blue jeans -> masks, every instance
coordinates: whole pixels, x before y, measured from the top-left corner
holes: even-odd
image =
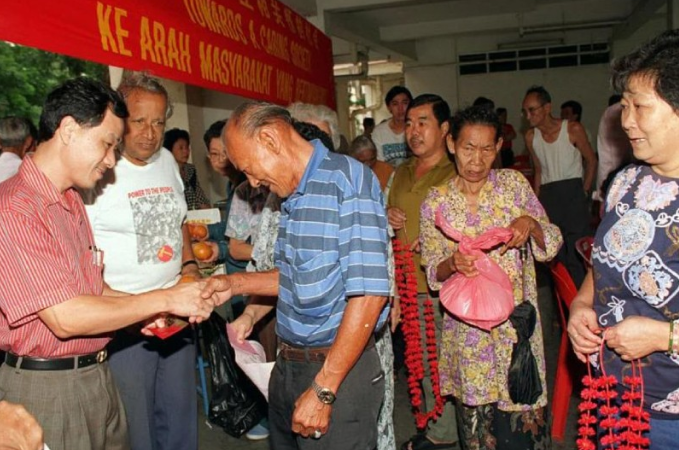
[[[650,441],[650,445],[649,450],[674,450],[678,448],[679,434],[679,420],[663,420],[651,418],[650,425],[650,431],[649,435]]]

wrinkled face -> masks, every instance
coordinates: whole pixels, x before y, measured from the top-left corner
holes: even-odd
[[[208,150],[208,158],[211,166],[213,170],[221,174],[225,174],[226,169],[229,165],[229,161],[227,157],[224,145],[221,138],[212,138],[209,143]]]
[[[405,131],[407,143],[415,156],[420,157],[428,156],[445,148],[445,137],[448,131],[448,123],[446,122],[439,124],[434,114],[432,105],[430,103],[409,109],[406,120],[406,127]]]
[[[294,180],[294,168],[290,167],[289,161],[285,161],[277,151],[277,147],[280,143],[274,133],[268,133],[275,126],[266,126],[255,132],[254,136],[250,137],[244,136],[240,129],[228,122],[225,137],[225,144],[227,157],[234,167],[245,174],[251,186],[256,187],[261,185],[267,187],[281,198],[286,198],[296,190],[296,184]]]
[[[659,97],[655,89],[655,80],[647,76],[632,76],[621,101],[622,109],[622,126],[628,137],[633,149],[633,153],[636,158],[661,169],[679,166],[679,154],[676,150],[676,145],[679,138],[679,116],[665,100]]]
[[[407,95],[402,93],[397,95],[391,100],[387,106],[388,109],[395,121],[400,122],[405,120],[406,113],[410,100]]]
[[[74,130],[70,138],[66,156],[67,160],[66,166],[70,169],[70,185],[84,189],[91,189],[103,177],[105,172],[115,166],[115,149],[122,140],[124,125],[124,121],[108,109],[101,124],[94,127],[80,126],[74,122]]]
[[[173,145],[171,151],[175,159],[179,165],[187,164],[190,154],[190,147],[188,142],[184,139],[178,139]]]
[[[124,144],[121,152],[123,156],[135,165],[145,165],[147,160],[157,152],[160,148],[165,128],[167,103],[163,95],[136,89],[129,93],[126,99],[126,103],[130,114],[126,121]]]
[[[522,105],[522,113],[529,123],[531,127],[535,127],[541,125],[549,115],[549,103],[545,104],[541,103],[537,93],[531,93],[526,96]]]
[[[374,166],[377,160],[376,155],[376,150],[369,148],[365,148],[355,153],[354,157],[360,162],[371,168]]]
[[[449,151],[455,155],[456,164],[459,176],[467,181],[474,183],[481,182],[487,178],[498,152],[502,145],[502,138],[495,142],[495,128],[489,125],[467,124],[461,130],[457,140],[453,140],[451,135],[447,135],[447,144]]]

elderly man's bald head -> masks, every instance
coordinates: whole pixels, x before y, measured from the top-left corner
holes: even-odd
[[[276,122],[282,122],[292,126],[293,119],[287,109],[271,103],[249,101],[242,104],[233,112],[228,123],[228,128],[237,128],[244,138],[251,138],[255,135],[256,131],[264,126],[273,124]]]
[[[286,197],[294,191],[303,174],[308,159],[313,151],[313,146],[307,142],[295,131],[290,113],[284,108],[273,104],[261,102],[245,102],[234,111],[227,123],[224,134],[224,142],[228,157],[235,167],[246,175],[251,185],[256,187],[262,184],[281,197]]]

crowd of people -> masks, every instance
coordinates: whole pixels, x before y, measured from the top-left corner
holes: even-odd
[[[613,64],[613,87],[619,93],[602,117],[596,154],[591,138],[581,124],[582,106],[576,101],[563,102],[559,120],[552,113],[552,98],[543,86],[530,86],[520,106],[529,126],[523,138],[535,172],[530,180],[514,169],[517,132],[507,121],[507,110],[482,97],[454,113],[439,94],[412,95],[405,86],[394,86],[384,99],[391,117],[379,124],[365,119],[365,132],[343,149],[336,114],[326,106],[295,103],[287,107],[246,100],[227,119],[210,124],[202,138],[212,170],[226,179],[224,219],[197,232],[186,223],[187,211],[211,207],[190,161],[191,141],[187,130],[165,129],[173,104],[161,82],[144,73],[128,73],[116,90],[87,77],[66,81],[47,96],[37,129],[25,118],[0,119],[0,350],[7,352],[0,368],[0,448],[72,450],[88,449],[189,450],[198,448],[195,360],[201,323],[229,303],[229,319],[239,342],[256,336],[275,365],[269,383],[268,416],[247,433],[248,439],[269,439],[271,449],[396,450],[393,416],[395,368],[406,352],[392,335],[401,325],[419,329],[418,372],[421,409],[435,412],[400,449],[524,450],[552,448],[545,359],[535,263],[563,263],[580,290],[571,307],[567,331],[578,359],[617,378],[621,398],[633,388],[625,378],[635,366],[644,367],[643,407],[650,415],[650,450],[674,449],[679,408],[679,303],[675,298],[679,290],[679,155],[673,147],[679,136],[679,31],[668,31]],[[438,293],[454,278],[481,279],[490,263],[505,273],[515,308],[533,312],[534,328],[526,339],[538,373],[531,401],[518,400],[510,386],[510,365],[522,331],[507,317],[487,329],[448,311]],[[472,252],[466,241],[498,228],[506,234],[502,243]],[[577,251],[577,241],[596,232],[590,266]],[[179,318],[190,324],[166,340],[155,336]],[[203,277],[202,265],[224,262],[227,273]],[[593,231],[590,200],[602,201],[600,225]],[[411,286],[398,278],[408,263],[414,268]],[[402,303],[412,294],[416,314],[402,314]],[[207,257],[193,251],[197,240],[211,249]],[[464,238],[450,238],[453,229]]]

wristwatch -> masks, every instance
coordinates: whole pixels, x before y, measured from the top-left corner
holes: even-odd
[[[315,380],[312,380],[311,386],[320,401],[325,404],[330,405],[334,403],[336,399],[336,395],[330,389],[322,387],[317,384]]]

